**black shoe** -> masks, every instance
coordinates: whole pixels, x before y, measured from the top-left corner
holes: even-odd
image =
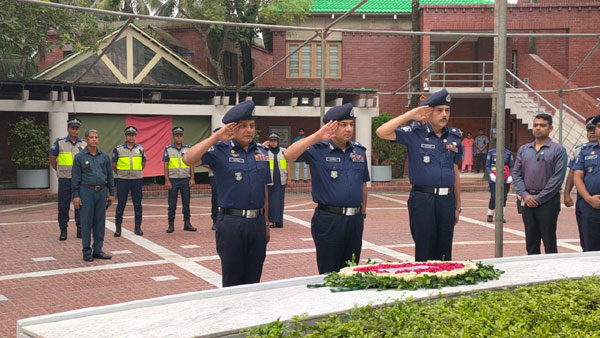
[[[299,180],[295,179],[294,178],[293,183],[298,183]]]
[[[83,256],[83,260],[87,262],[92,262],[94,258],[93,258],[92,254],[84,254]]]
[[[212,230],[216,230],[215,224],[213,222],[211,229]]]
[[[283,224],[281,223],[275,223],[275,228],[283,228]]]
[[[198,230],[196,228],[192,226],[189,220],[185,220],[184,223],[184,231],[188,231],[195,232]]]
[[[92,257],[98,259],[111,259],[112,257],[111,255],[104,253],[106,252],[101,252],[99,253],[93,253]]]
[[[308,183],[308,180],[304,179],[303,181],[304,183]]]
[[[116,225],[115,234],[114,232],[114,237],[120,237],[121,235],[121,225]]]
[[[493,222],[493,216],[489,215],[487,217],[487,222]]]
[[[81,227],[79,227],[78,226],[77,231],[76,237],[78,238],[82,238]]]
[[[143,235],[143,231],[141,229],[141,224],[137,224],[139,225],[135,225],[135,228],[134,233],[137,235],[141,236]]]
[[[62,241],[67,240],[67,228],[60,228],[61,232],[59,237],[59,241]]]
[[[169,221],[169,223],[168,227],[166,231],[166,233],[170,233],[174,232],[174,221]]]

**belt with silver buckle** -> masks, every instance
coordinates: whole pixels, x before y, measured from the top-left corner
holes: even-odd
[[[84,184],[80,185],[82,186],[95,191],[98,191],[104,188],[106,186],[97,186],[91,185]]]
[[[251,219],[256,218],[264,213],[264,209],[250,209],[246,210],[240,209],[223,209],[223,213],[227,215],[229,215],[247,218]]]
[[[427,193],[444,196],[450,194],[448,193],[453,192],[453,187],[441,188],[425,187],[423,186],[413,185],[413,190],[416,191]]]
[[[347,216],[353,216],[361,212],[361,207],[345,208],[347,207],[336,207],[320,204],[318,206],[319,210],[321,210],[332,213],[337,214],[339,214]]]

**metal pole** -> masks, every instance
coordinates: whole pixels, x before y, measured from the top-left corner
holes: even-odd
[[[563,142],[563,92],[561,91],[560,90],[558,94],[559,96],[559,143],[562,144]]]
[[[326,97],[325,88],[326,64],[326,39],[327,31],[323,30],[321,33],[321,53],[320,57],[321,57],[320,61],[321,65],[320,88],[320,125],[323,126],[323,117],[325,113],[325,95]]]
[[[495,76],[497,92],[496,107],[496,174],[495,197],[495,257],[503,257],[503,230],[504,214],[503,210],[504,202],[504,161],[505,139],[505,98],[506,88],[505,77],[506,61],[507,39],[507,0],[496,0],[494,13],[497,18],[497,47],[495,51],[497,55],[497,72],[493,75]]]

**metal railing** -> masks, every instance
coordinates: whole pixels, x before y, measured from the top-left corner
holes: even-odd
[[[429,85],[433,87],[446,87],[448,83],[473,84],[469,87],[482,87],[480,88],[492,87],[493,83],[493,61],[439,61],[437,65],[433,67],[437,69],[441,68],[441,72],[435,71],[430,71],[428,77]],[[477,69],[473,72],[448,72],[454,65],[459,67],[463,65],[471,65]]]

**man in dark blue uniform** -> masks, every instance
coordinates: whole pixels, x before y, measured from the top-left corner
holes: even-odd
[[[184,216],[184,231],[189,231],[194,232],[198,230],[192,226],[190,220],[191,216],[190,211],[190,189],[195,184],[194,175],[194,166],[188,166],[183,162],[182,157],[190,148],[188,144],[183,144],[184,134],[184,127],[175,127],[172,129],[173,139],[173,144],[166,146],[163,157],[165,180],[165,185],[168,190],[168,224],[167,233],[172,233],[174,230],[174,226],[178,192],[180,192],[182,203],[182,212]]]
[[[354,132],[354,118],[352,104],[348,103],[330,109],[323,117],[324,126],[315,133],[292,144],[283,155],[289,161],[299,161],[308,163],[311,171],[312,197],[314,202],[318,203],[311,222],[311,232],[315,243],[318,269],[320,274],[337,271],[346,266],[346,262],[354,258],[357,263],[360,259],[364,221],[366,215],[367,195],[366,182],[370,181],[365,147],[352,140]]]
[[[83,261],[91,261],[95,258],[100,259],[112,259],[111,255],[107,254],[102,251],[105,229],[106,209],[114,200],[114,182],[111,161],[107,154],[97,148],[99,141],[99,134],[97,130],[91,129],[85,133],[87,147],[75,155],[72,171],[73,206],[77,209],[81,209]],[[93,246],[90,247],[92,232],[94,241]]]
[[[450,114],[450,95],[444,89],[431,95],[417,107],[387,122],[378,128],[376,136],[403,144],[408,148],[409,176],[412,188],[408,202],[409,217],[411,233],[415,244],[415,261],[440,260],[451,260],[453,232],[461,211],[459,170],[457,164],[462,158],[461,131],[457,128],[447,127]],[[412,124],[406,125],[412,120]]]
[[[269,158],[265,146],[254,141],[255,131],[255,122],[253,117],[254,105],[253,101],[245,101],[231,108],[225,115],[222,121],[225,125],[216,133],[192,147],[184,156],[183,160],[188,166],[209,165],[214,174],[214,178],[218,189],[218,197],[219,213],[216,225],[216,241],[217,251],[221,259],[223,287],[259,282],[266,253],[266,245],[269,239],[269,230],[266,224],[265,210],[269,210],[266,198],[267,186],[271,181],[269,170]]]
[[[582,241],[583,251],[600,251],[600,156],[600,141],[598,142],[589,142],[583,146],[575,163],[573,169],[575,170],[574,177],[574,182],[578,192],[582,200],[580,204],[581,214],[581,224],[580,233],[582,237]],[[595,126],[595,134],[600,136],[600,114],[590,122]]]
[[[504,202],[503,207],[506,206],[507,197],[512,181],[512,177],[511,175],[514,164],[514,155],[507,149],[504,150],[504,159],[505,167],[509,169],[504,173],[510,175],[505,178],[503,177],[498,178],[496,175],[496,149],[494,148],[489,151],[486,158],[485,170],[488,175],[488,181],[490,194],[490,198],[488,206],[487,222],[493,222],[493,216],[495,208],[495,190],[496,182],[500,180],[504,182]]]

